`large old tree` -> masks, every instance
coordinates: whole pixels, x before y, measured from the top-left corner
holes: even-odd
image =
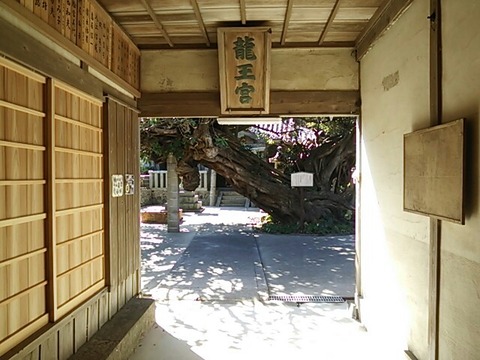
[[[334,120],[326,118],[290,119],[288,127],[252,130],[272,144],[267,149],[280,166],[275,169],[273,165],[250,151],[238,138],[238,131],[247,127],[220,126],[214,119],[141,119],[141,135],[142,157],[158,162],[164,162],[168,153],[173,153],[178,159],[177,169],[186,190],[194,190],[199,184],[198,164],[202,164],[226,178],[235,190],[246,197],[277,220],[284,223],[317,222],[325,218],[344,219],[346,214],[352,214],[354,207],[354,187],[351,182],[352,171],[355,165],[354,122],[353,118],[341,118]],[[299,189],[292,189],[290,182],[290,173],[299,171],[314,172],[314,187],[303,189],[303,207]]]

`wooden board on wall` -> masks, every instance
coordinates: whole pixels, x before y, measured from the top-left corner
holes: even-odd
[[[108,170],[104,170],[107,138],[102,114],[103,102],[59,81],[42,76],[4,58],[0,58],[0,318],[4,320],[0,322],[0,356],[18,354],[15,358],[66,358],[77,349],[126,302],[139,291],[136,280],[139,272],[139,192],[126,199],[124,243],[118,242],[117,250],[122,245],[125,257],[116,262],[123,274],[119,284],[107,294],[106,283],[105,204],[111,193],[105,194],[104,185]],[[113,135],[114,146],[125,148],[123,171],[134,174],[138,185],[138,149],[139,129],[136,111],[126,104],[118,108],[123,117],[123,141],[116,141],[117,129]],[[50,318],[51,322],[42,334],[25,346],[14,348],[19,343],[48,324]],[[114,119],[121,119],[115,112]]]
[[[23,6],[42,20],[38,22],[34,16],[31,20],[35,20],[36,25],[43,25],[42,22],[48,24],[47,29],[53,28],[76,46],[59,41],[59,36],[53,36],[60,46],[64,46],[69,51],[75,53],[83,53],[78,48],[91,57],[86,62],[107,76],[115,74],[127,84],[135,89],[135,94],[139,97],[139,79],[140,53],[137,47],[119,26],[113,20],[107,12],[100,6],[96,0],[18,0]],[[9,6],[14,8],[23,14],[28,15],[28,11],[16,4],[14,0],[5,0]],[[46,31],[47,35],[52,31]]]
[[[411,133],[404,136],[404,210],[464,224],[464,189],[465,157],[464,120],[460,119],[449,123]]]
[[[113,197],[111,185],[105,188],[108,196],[108,208],[106,220],[108,224],[108,245],[109,261],[108,268],[110,284],[116,288],[112,295],[120,308],[130,297],[138,292],[136,275],[140,268],[139,257],[139,215],[140,211],[139,188],[139,164],[138,160],[139,140],[138,111],[109,96],[105,108],[104,116],[107,122],[106,127],[108,134],[107,150],[108,154],[108,162],[105,166],[106,171],[106,178],[111,179],[113,175],[121,175],[125,181],[127,175],[134,175],[134,189],[133,194],[128,194],[125,190],[121,196]]]
[[[103,126],[101,114],[102,102],[64,84],[57,81],[55,85],[55,125],[54,160],[55,164],[54,181],[55,202],[54,211],[55,220],[56,292],[59,316],[66,314],[105,286],[105,258],[103,208]]]
[[[245,28],[218,28],[218,46],[221,105],[221,113],[227,115],[250,114],[269,114],[270,96],[270,69],[271,29],[263,27]]]
[[[11,346],[34,332],[48,322],[47,307],[45,301],[48,283],[45,267],[45,255],[47,250],[45,234],[45,193],[46,175],[44,171],[44,159],[46,147],[44,136],[45,113],[44,104],[44,85],[47,79],[0,57],[0,320],[0,356]]]

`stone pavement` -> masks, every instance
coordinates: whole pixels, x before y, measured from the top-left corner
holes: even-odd
[[[265,358],[288,359],[299,356],[308,359],[398,359],[376,343],[369,336],[361,324],[352,319],[349,303],[308,303],[299,305],[268,300],[268,295],[336,295],[352,297],[354,289],[354,241],[352,236],[327,237],[255,234],[251,227],[264,213],[242,209],[207,208],[203,214],[186,214],[179,234],[167,234],[165,225],[142,225],[142,283],[144,292],[157,300],[156,324],[139,345],[131,360],[150,359],[261,359]]]
[[[327,296],[336,295],[353,299],[355,282],[354,275],[354,236],[323,237],[302,235],[279,235],[259,234],[252,231],[250,224],[257,221],[263,213],[240,210],[221,210],[221,216],[218,208],[207,208],[203,215],[187,214],[183,227],[185,231],[178,234],[168,234],[157,225],[143,225],[142,245],[144,266],[144,289],[156,299],[227,300],[266,299],[270,295],[310,295]]]

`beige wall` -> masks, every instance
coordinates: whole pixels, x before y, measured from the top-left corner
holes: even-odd
[[[412,6],[378,42],[361,62],[362,126],[361,161],[361,243],[363,299],[361,303],[362,320],[371,331],[386,334],[398,346],[410,349],[420,360],[428,358],[427,327],[428,301],[428,218],[421,216],[402,212],[402,139],[404,133],[427,127],[429,123],[429,82],[428,78],[429,24],[425,19],[428,14],[429,0],[415,0]],[[480,24],[477,20],[480,13],[479,0],[462,0],[462,7],[453,2],[443,2],[443,97],[444,113],[442,121],[447,122],[463,117],[467,118],[467,154],[466,221],[465,226],[442,221],[441,239],[442,255],[441,267],[439,359],[478,359],[480,352],[480,230],[478,166],[479,162],[480,57]]]
[[[403,212],[403,134],[429,126],[429,23],[425,20],[428,13],[428,0],[416,0],[410,8],[361,61],[362,130],[361,151],[361,221],[360,228],[361,278],[363,299],[360,303],[361,317],[368,330],[377,335],[386,337],[383,343],[401,352],[409,347],[419,359],[427,359],[428,230],[428,218]]]
[[[352,49],[272,49],[271,64],[271,90],[358,90],[358,64],[352,55]],[[141,87],[144,92],[219,91],[218,55],[216,50],[144,50],[141,56]]]
[[[480,24],[478,20],[480,13],[480,4],[478,0],[461,0],[461,6],[450,1],[443,1],[443,53],[444,69],[443,86],[444,122],[464,117],[467,122],[467,151],[466,224],[462,226],[444,222],[442,229],[442,277],[440,321],[440,359],[480,359],[480,235],[479,190],[479,122],[480,100]]]

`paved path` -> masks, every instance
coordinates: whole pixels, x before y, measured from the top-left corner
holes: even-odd
[[[355,286],[354,267],[355,252],[353,236],[320,237],[300,235],[260,235],[257,239],[260,255],[263,263],[268,286],[269,295],[294,295],[339,296],[353,299]]]
[[[264,301],[271,294],[319,294],[349,296],[353,295],[354,277],[353,273],[354,255],[352,237],[273,236],[252,233],[250,224],[264,214],[232,209],[207,208],[202,215],[186,214],[180,234],[168,234],[164,225],[142,225],[142,282],[144,291],[157,300],[156,325],[142,340],[131,360],[159,359],[191,360],[258,359],[270,358],[290,360],[294,358],[343,360],[348,359],[398,359],[383,348],[383,343],[374,342],[360,323],[352,320],[349,304],[308,303],[297,306],[291,303]]]

